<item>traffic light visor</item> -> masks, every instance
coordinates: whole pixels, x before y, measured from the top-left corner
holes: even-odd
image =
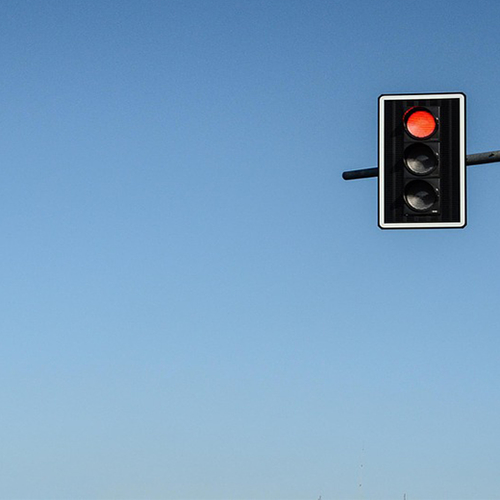
[[[419,139],[425,139],[433,135],[437,127],[436,119],[432,113],[424,108],[414,107],[411,108],[405,113],[404,118],[405,127],[408,133],[413,137]]]

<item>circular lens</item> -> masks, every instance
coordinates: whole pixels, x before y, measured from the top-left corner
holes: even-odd
[[[409,171],[416,175],[426,175],[432,172],[436,168],[438,163],[436,154],[434,152],[428,145],[420,143],[416,143],[409,146],[404,153],[404,162]]]
[[[407,111],[404,117],[406,129],[410,135],[418,139],[424,139],[433,135],[437,127],[437,123],[435,118],[432,113],[425,109],[419,108],[412,108]]]
[[[410,208],[416,211],[425,211],[430,209],[438,199],[437,193],[431,184],[427,182],[419,180],[415,180],[407,184],[404,195],[405,201]]]

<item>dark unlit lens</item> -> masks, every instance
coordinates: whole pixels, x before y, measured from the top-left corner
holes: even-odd
[[[427,182],[418,180],[408,183],[405,189],[405,201],[409,207],[416,211],[425,211],[430,209],[438,199],[437,193],[436,192],[432,185]]]
[[[426,175],[432,172],[437,166],[437,156],[429,146],[421,143],[415,143],[407,148],[404,153],[404,162],[409,171],[416,175]]]

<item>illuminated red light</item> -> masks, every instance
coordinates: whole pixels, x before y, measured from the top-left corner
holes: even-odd
[[[424,139],[430,137],[435,131],[437,127],[437,123],[435,118],[432,113],[424,109],[412,108],[407,111],[404,118],[407,131],[414,137],[420,139]]]

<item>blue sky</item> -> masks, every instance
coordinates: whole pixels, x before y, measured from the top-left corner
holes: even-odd
[[[497,220],[499,165],[468,167],[468,226],[462,230],[381,231],[377,225],[377,180],[342,181],[342,171],[377,165],[377,96],[387,93],[462,91],[467,95],[467,153],[499,149],[499,2],[293,1],[45,1],[5,0],[0,4],[1,122],[0,224],[3,236],[0,253],[2,360],[0,367],[0,499],[316,500],[353,499],[486,500],[499,498],[500,380],[498,321],[500,281]]]

